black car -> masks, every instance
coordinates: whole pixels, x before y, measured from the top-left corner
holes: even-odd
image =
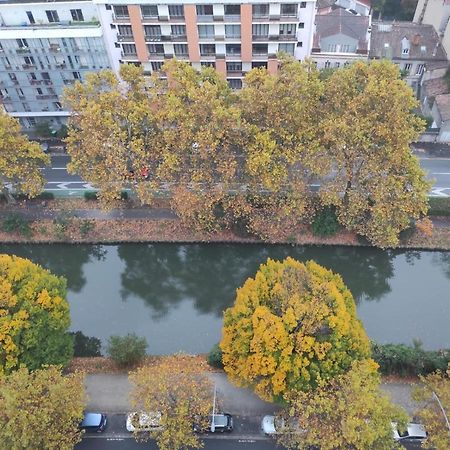
[[[107,415],[100,413],[96,413],[88,412],[84,414],[84,417],[79,427],[86,432],[103,432],[106,427],[107,421]]]
[[[229,414],[226,413],[222,414],[216,414],[212,416],[209,416],[209,421],[210,425],[208,428],[204,429],[200,426],[195,423],[193,427],[195,432],[199,433],[212,432],[231,432],[233,429],[233,417]],[[214,421],[212,424],[211,421],[214,416]]]

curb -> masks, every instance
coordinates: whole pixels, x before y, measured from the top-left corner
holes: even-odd
[[[217,435],[208,434],[201,436],[199,436],[201,440],[236,440],[242,442],[252,442],[257,441],[270,440],[271,438],[267,436],[261,435],[239,435],[231,433],[221,433]],[[85,434],[82,439],[98,439],[117,440],[134,439],[133,433],[126,434],[122,433],[118,434],[99,433],[97,434]]]

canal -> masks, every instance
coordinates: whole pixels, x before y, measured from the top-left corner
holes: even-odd
[[[133,332],[148,339],[149,353],[162,354],[183,351],[191,353],[208,352],[213,344],[220,339],[223,310],[233,303],[235,291],[268,258],[281,259],[290,256],[302,261],[312,259],[340,274],[354,295],[360,317],[370,338],[378,342],[412,343],[415,338],[421,341],[426,349],[436,349],[450,346],[450,252],[402,251],[383,251],[371,248],[335,247],[304,247],[257,245],[234,245],[125,244],[115,246],[89,245],[0,245],[0,252],[25,257],[68,279],[68,299],[71,305],[72,331],[81,330],[85,335],[99,337],[104,343],[110,335]]]

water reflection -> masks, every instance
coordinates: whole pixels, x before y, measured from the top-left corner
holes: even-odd
[[[38,264],[49,270],[54,274],[61,276],[65,276],[67,280],[68,289],[74,292],[80,292],[86,284],[86,278],[83,266],[94,261],[105,261],[106,249],[103,245],[75,245],[53,244],[51,245],[4,245],[0,246],[0,253],[12,254],[29,259],[33,262]]]

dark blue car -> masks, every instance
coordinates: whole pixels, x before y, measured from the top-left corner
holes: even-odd
[[[107,417],[105,414],[99,413],[86,412],[82,421],[80,425],[80,429],[85,430],[85,432],[103,432],[106,427],[107,421]]]

